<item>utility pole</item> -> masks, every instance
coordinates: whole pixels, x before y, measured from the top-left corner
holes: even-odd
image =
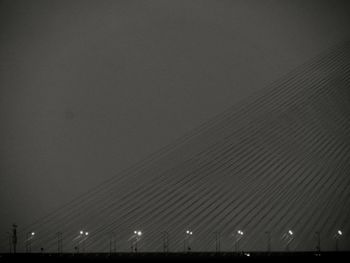
[[[13,251],[15,255],[16,253],[17,237],[17,226],[18,225],[14,224],[12,226],[12,237]]]

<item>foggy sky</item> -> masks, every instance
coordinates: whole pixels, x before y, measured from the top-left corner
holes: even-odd
[[[350,5],[345,1],[23,1],[0,1],[0,4],[0,188],[0,233],[7,231],[13,221],[23,226],[54,209],[143,158],[280,77],[334,44],[349,37]]]

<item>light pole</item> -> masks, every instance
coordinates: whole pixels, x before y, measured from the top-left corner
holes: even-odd
[[[117,247],[117,238],[115,233],[114,232],[112,233],[113,237],[113,252],[116,253]]]
[[[110,255],[113,251],[115,254],[116,250],[116,236],[114,232],[113,232],[109,234],[109,249]]]
[[[294,234],[292,230],[288,230],[287,234],[285,236],[287,242],[286,245],[286,251],[289,251],[289,245],[294,239]]]
[[[169,233],[167,231],[163,231],[162,233],[163,237],[163,252],[165,253],[169,252]]]
[[[12,251],[12,239],[11,232],[7,231],[6,233],[8,234],[9,248],[9,252],[11,255]]]
[[[320,231],[316,231],[318,232],[315,232],[317,239],[316,251],[320,253],[321,249],[321,240]]]
[[[243,238],[244,232],[242,230],[238,230],[236,235],[235,238],[235,252],[238,252],[239,246],[239,241]]]
[[[271,252],[271,232],[270,231],[266,231],[265,233],[267,236],[267,251],[270,252]]]
[[[63,241],[62,236],[62,232],[57,232],[57,249],[58,253],[62,253]]]
[[[109,252],[111,255],[112,251],[112,247],[113,239],[113,234],[110,234],[108,235],[109,239]]]
[[[338,230],[335,236],[335,250],[338,251],[338,242],[342,236],[343,234],[344,233],[340,230]]]
[[[136,230],[135,229],[134,234],[135,239],[134,246],[132,244],[132,250],[137,253],[138,251],[138,243],[141,238],[142,234],[142,231],[138,230]]]
[[[82,229],[81,231],[80,229],[79,234],[75,239],[74,237],[74,241],[76,238],[77,242],[77,245],[74,247],[76,251],[76,253],[79,253],[80,247],[80,242],[82,245],[82,251],[85,252],[85,241],[87,238],[89,234],[89,232],[84,232]]]
[[[28,232],[26,235],[26,253],[30,253],[31,251],[31,242],[35,235],[35,232]]]
[[[15,255],[17,251],[16,252],[17,240],[17,227],[19,227],[15,224],[13,224],[12,227],[12,237],[13,251]]]
[[[80,251],[80,242],[81,242],[80,240],[83,236],[84,235],[84,231],[82,230],[79,231],[79,236],[77,238],[77,247],[76,245],[75,249],[78,254]]]
[[[83,251],[85,254],[86,246],[86,241],[89,235],[89,232],[85,232],[83,238],[82,243],[83,247]]]
[[[192,238],[193,232],[189,230],[186,230],[185,234],[184,243],[184,249],[185,253],[187,249],[187,251],[191,251],[190,240],[191,236]]]
[[[214,232],[215,238],[215,249],[216,253],[220,252],[221,248],[221,239],[220,232]]]

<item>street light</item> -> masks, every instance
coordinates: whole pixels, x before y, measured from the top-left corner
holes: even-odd
[[[63,243],[63,241],[62,232],[57,232],[57,251],[58,253],[62,253]]]
[[[142,231],[138,230],[135,230],[134,232],[135,240],[134,244],[135,244],[135,252],[139,251],[138,250],[138,243],[141,238],[142,234],[143,234]],[[132,249],[133,250],[134,250],[133,247],[133,243],[131,247]]]
[[[12,225],[12,242],[13,248],[13,252],[15,255],[17,251],[16,247],[17,249],[17,227],[18,227],[14,222]]]
[[[215,236],[215,249],[216,253],[220,252],[221,248],[221,239],[220,232],[214,232]]]
[[[9,231],[5,232],[8,234],[9,248],[9,252],[11,255],[12,251],[12,239],[11,232]]]
[[[265,233],[267,236],[267,251],[270,252],[271,252],[271,232],[270,231],[266,231]]]
[[[110,232],[112,233],[109,233],[109,249],[110,255],[113,251],[115,254],[116,250],[116,236],[114,232]]]
[[[344,233],[340,230],[338,230],[335,236],[335,248],[337,252],[338,250],[338,242],[343,234]]]
[[[185,234],[184,245],[184,251],[186,251],[186,247],[187,247],[187,251],[191,251],[190,240],[190,239],[193,234],[193,232],[189,230],[186,230]]]
[[[316,251],[320,253],[321,249],[321,240],[320,231],[319,231],[315,232],[315,233],[317,237],[317,240]]]
[[[83,235],[83,238],[81,242],[82,242],[83,248],[83,252],[85,252],[86,246],[86,241],[88,237],[89,234],[90,233],[86,231]],[[85,234],[85,238],[84,236]]]
[[[238,230],[237,233],[237,235],[235,237],[235,251],[237,252],[239,248],[239,241],[243,238],[244,232],[242,230]]]
[[[169,252],[169,233],[167,231],[163,231],[162,233],[163,237],[163,251],[164,253]]]
[[[77,253],[79,253],[80,243],[82,243],[82,251],[85,252],[85,241],[87,238],[89,234],[89,232],[82,230],[80,230],[79,233],[79,235],[73,240],[77,239],[77,246],[75,246],[75,249]]]
[[[35,232],[28,232],[26,235],[26,251],[27,253],[31,252],[31,242],[35,235]]]
[[[288,233],[283,237],[285,238],[287,243],[286,246],[286,251],[289,251],[289,245],[294,239],[294,234],[292,230],[288,230]]]

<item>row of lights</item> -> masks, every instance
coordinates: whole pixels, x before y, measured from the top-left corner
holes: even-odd
[[[142,235],[143,234],[142,231],[138,230],[136,230],[135,229],[134,234],[136,237],[137,242]],[[86,238],[89,234],[89,232],[81,230],[79,232],[79,237],[86,236]],[[186,230],[186,237],[189,237],[193,235],[193,232],[189,230]],[[337,231],[337,236],[338,238],[343,235],[343,232],[340,230]],[[33,238],[35,236],[35,232],[31,232],[27,235],[31,237],[29,238]],[[241,230],[238,230],[237,233],[238,235],[243,236],[244,234],[245,233]],[[294,234],[292,230],[288,230],[288,234],[291,236],[295,235]],[[27,241],[29,240],[28,238]]]
[[[89,234],[89,232],[85,232],[82,230],[79,232],[80,236],[85,236],[83,235],[88,236]],[[138,236],[142,236],[142,231],[138,230],[136,230],[135,229],[134,234]],[[189,235],[193,235],[193,232],[189,230],[186,230],[186,234]],[[237,233],[238,234],[243,236],[244,234],[245,233],[241,230],[238,230]],[[343,236],[341,235],[343,234],[341,230],[338,230],[337,233],[339,236]],[[292,230],[289,230],[288,233],[292,236],[294,234]],[[31,232],[30,234],[32,237],[35,236],[35,232]]]

